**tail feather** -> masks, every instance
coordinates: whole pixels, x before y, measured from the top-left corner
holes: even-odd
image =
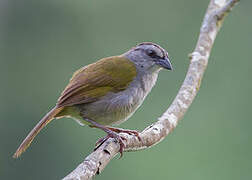
[[[35,137],[40,131],[43,127],[45,127],[48,123],[52,121],[57,114],[61,111],[62,111],[63,107],[59,108],[58,107],[54,107],[51,111],[46,114],[32,130],[28,135],[23,141],[13,156],[13,158],[18,158],[29,146]]]

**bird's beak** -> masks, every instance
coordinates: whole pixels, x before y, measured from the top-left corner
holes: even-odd
[[[165,69],[172,70],[173,69],[170,61],[168,57],[164,57],[166,58],[158,59],[160,60],[156,61],[156,64],[164,68]]]

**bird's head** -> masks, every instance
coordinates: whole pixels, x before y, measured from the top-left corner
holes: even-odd
[[[172,70],[172,66],[170,60],[168,56],[168,52],[160,46],[156,44],[149,42],[143,42],[134,47],[124,54],[122,55],[124,56],[132,61],[136,64],[138,70],[142,71],[153,72],[158,71],[163,68],[165,69]]]

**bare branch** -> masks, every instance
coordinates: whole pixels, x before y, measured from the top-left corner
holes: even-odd
[[[228,2],[224,0],[210,0],[210,3],[206,12],[200,31],[199,37],[194,51],[189,55],[190,63],[188,71],[184,81],[175,99],[165,113],[161,116],[157,122],[148,127],[140,133],[141,141],[140,141],[134,136],[126,134],[120,134],[127,138],[125,151],[134,151],[144,149],[152,146],[158,143],[166,137],[177,125],[179,120],[181,120],[187,110],[193,101],[199,89],[204,72],[206,68],[212,47],[216,36],[225,16],[239,0],[229,0]],[[63,179],[65,180],[87,180],[92,179],[95,175],[100,173],[119,151],[119,144],[112,139],[109,139],[93,152],[74,170],[70,174]]]

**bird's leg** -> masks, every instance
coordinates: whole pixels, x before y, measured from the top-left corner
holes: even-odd
[[[120,147],[119,151],[121,155],[120,158],[121,158],[123,154],[123,150],[125,146],[123,142],[123,140],[126,140],[126,138],[122,137],[117,133],[113,131],[107,127],[100,124],[92,120],[85,118],[85,120],[91,124],[90,127],[95,127],[100,129],[107,133],[107,136],[103,138],[100,139],[96,144],[96,145],[99,144],[101,145],[103,143],[109,138],[113,138],[119,142],[120,146]]]
[[[126,133],[130,135],[134,135],[139,139],[137,140],[142,141],[140,135],[139,137],[139,132],[135,130],[131,130],[119,128],[111,127],[106,127],[109,129],[114,132],[119,133]]]

